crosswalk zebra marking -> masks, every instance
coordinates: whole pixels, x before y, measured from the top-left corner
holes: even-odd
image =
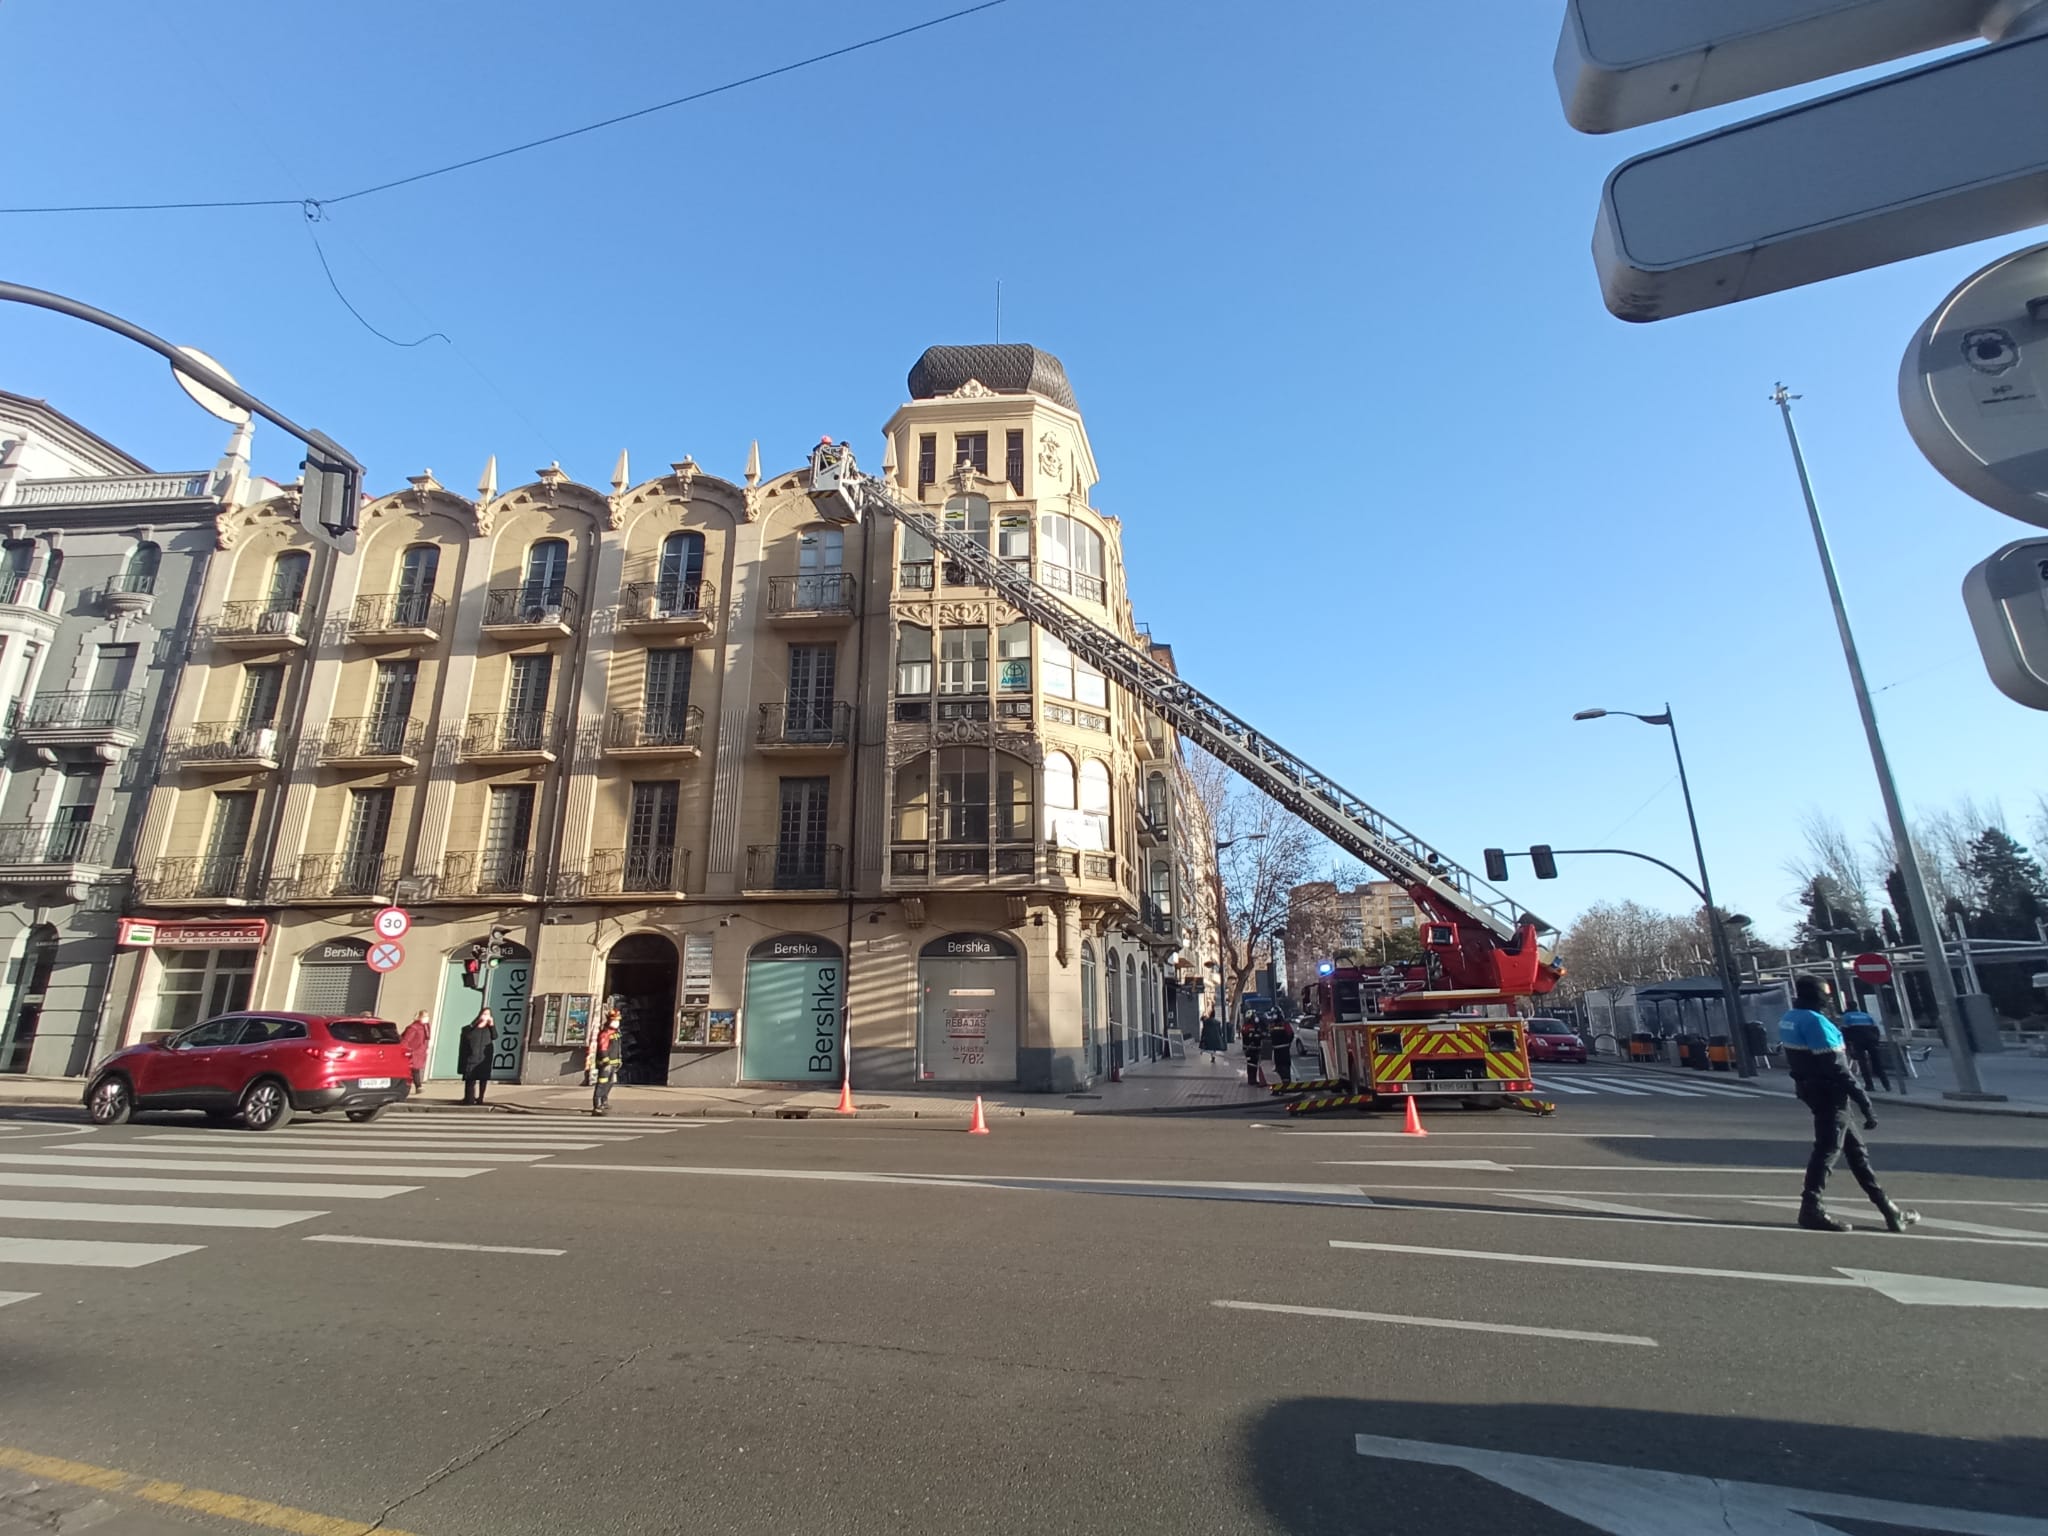
[[[41,1293],[10,1291],[0,1291],[0,1307],[34,1299]]]
[[[402,1159],[423,1162],[446,1162],[513,1163],[538,1161],[552,1154],[549,1150],[518,1152],[397,1148],[349,1150],[326,1145],[299,1147],[272,1144],[222,1144],[217,1141],[206,1147],[203,1155],[213,1157],[307,1159],[323,1158],[335,1161],[375,1162]],[[155,1153],[174,1158],[202,1156],[200,1148],[186,1144],[166,1146],[157,1143],[123,1144],[138,1152]]]
[[[200,1250],[203,1245],[165,1244],[66,1239],[0,1237],[0,1262],[71,1267],[138,1268]]]
[[[329,1214],[318,1210],[281,1210],[61,1201],[0,1199],[0,1217],[34,1221],[83,1222],[265,1229],[274,1229]]]
[[[229,1159],[178,1159],[111,1154],[25,1155],[0,1154],[0,1164],[11,1166],[81,1168],[161,1169],[184,1172],[249,1172],[251,1165]],[[492,1171],[483,1167],[361,1166],[344,1163],[295,1162],[289,1165],[277,1164],[280,1172],[359,1176],[467,1178]]]
[[[1555,1080],[1537,1077],[1532,1079],[1536,1088],[1548,1093],[1560,1093],[1576,1095],[1589,1095],[1598,1091],[1593,1088],[1575,1085]]]
[[[418,1191],[423,1186],[398,1184],[345,1184],[283,1180],[241,1180],[182,1178],[152,1178],[12,1171],[0,1169],[0,1186],[140,1193],[180,1193],[330,1200],[339,1199],[382,1199]]]

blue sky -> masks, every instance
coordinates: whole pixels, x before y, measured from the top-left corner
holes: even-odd
[[[465,489],[494,452],[508,484],[552,460],[600,485],[626,448],[640,477],[685,454],[734,479],[755,437],[772,472],[828,431],[873,450],[924,345],[989,339],[1000,278],[1003,334],[1059,353],[1075,384],[1104,475],[1097,504],[1124,518],[1134,600],[1193,681],[1455,856],[1476,866],[1482,846],[1620,844],[1688,863],[1683,815],[1663,734],[1625,721],[1569,724],[1583,706],[1678,711],[1718,894],[1771,929],[1786,929],[1800,814],[1821,805],[1861,829],[1880,808],[1769,386],[1790,382],[1900,782],[1914,805],[2001,798],[2021,831],[2048,776],[2048,717],[2006,702],[1983,676],[1957,590],[1968,566],[2029,530],[1953,492],[1917,455],[1898,417],[1895,376],[1907,337],[1952,286],[2019,237],[1646,328],[1606,316],[1586,249],[1602,177],[1620,158],[1775,102],[1600,139],[1567,128],[1551,80],[1556,0],[1482,0],[1447,31],[1427,5],[1244,6],[1193,0],[1012,0],[995,10],[830,64],[489,166],[335,206],[320,235],[349,298],[392,336],[450,335],[404,350],[370,336],[331,295],[296,209],[0,219],[0,274],[79,296],[214,353],[254,389],[352,448],[382,491],[424,468]],[[350,6],[11,0],[0,11],[0,141],[13,146],[0,203],[323,197],[653,102],[947,11],[946,0],[659,5],[640,0],[358,0]],[[0,386],[45,398],[162,468],[210,464],[225,432],[176,393],[156,359],[69,321],[0,310]],[[1683,892],[1653,868],[1581,859],[1555,885],[1510,887],[1557,922],[1603,897],[1683,906]],[[260,432],[259,468],[289,479],[297,450]]]

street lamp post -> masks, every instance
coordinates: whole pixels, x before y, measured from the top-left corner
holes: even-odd
[[[1673,714],[1668,703],[1658,715],[1590,708],[1576,713],[1573,721],[1593,720],[1613,715],[1625,715],[1650,725],[1663,726],[1669,732],[1694,848],[1709,930],[1722,983],[1724,1006],[1739,1075],[1750,1078],[1757,1075],[1745,1031],[1739,984],[1718,908],[1714,902],[1701,839]]]

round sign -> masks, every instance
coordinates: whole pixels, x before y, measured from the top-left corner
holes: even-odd
[[[409,915],[402,907],[388,906],[379,910],[374,916],[373,927],[379,936],[386,939],[400,939],[408,933],[412,923]]]
[[[2048,526],[2048,243],[2005,256],[1965,280],[1926,321],[1906,350],[1898,380],[1902,412],[1913,440],[1933,466],[1963,492],[1998,511],[2036,525]]]
[[[1866,953],[1856,957],[1852,963],[1852,970],[1858,979],[1870,985],[1882,985],[1891,981],[1893,974],[1892,964],[1884,955],[1876,953]]]
[[[251,415],[248,409],[228,399],[217,391],[182,369],[173,361],[174,379],[196,403],[219,419],[238,425],[249,422]],[[179,346],[178,351],[231,383],[238,382],[213,358],[196,348]]]
[[[384,973],[395,969],[403,962],[404,954],[402,946],[395,942],[385,941],[370,945],[364,961],[375,972]]]

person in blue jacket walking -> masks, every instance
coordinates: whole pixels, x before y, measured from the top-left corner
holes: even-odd
[[[1814,1123],[1814,1144],[1807,1167],[1797,1225],[1810,1230],[1840,1232],[1852,1230],[1851,1224],[1828,1213],[1822,1203],[1828,1177],[1838,1156],[1845,1156],[1850,1171],[1893,1233],[1919,1221],[1918,1213],[1893,1203],[1877,1180],[1864,1143],[1850,1119],[1852,1104],[1859,1113],[1864,1131],[1877,1125],[1868,1097],[1849,1070],[1842,1033],[1824,1011],[1828,993],[1818,977],[1799,976],[1794,983],[1794,1006],[1779,1022],[1779,1038],[1797,1096],[1811,1111]]]

